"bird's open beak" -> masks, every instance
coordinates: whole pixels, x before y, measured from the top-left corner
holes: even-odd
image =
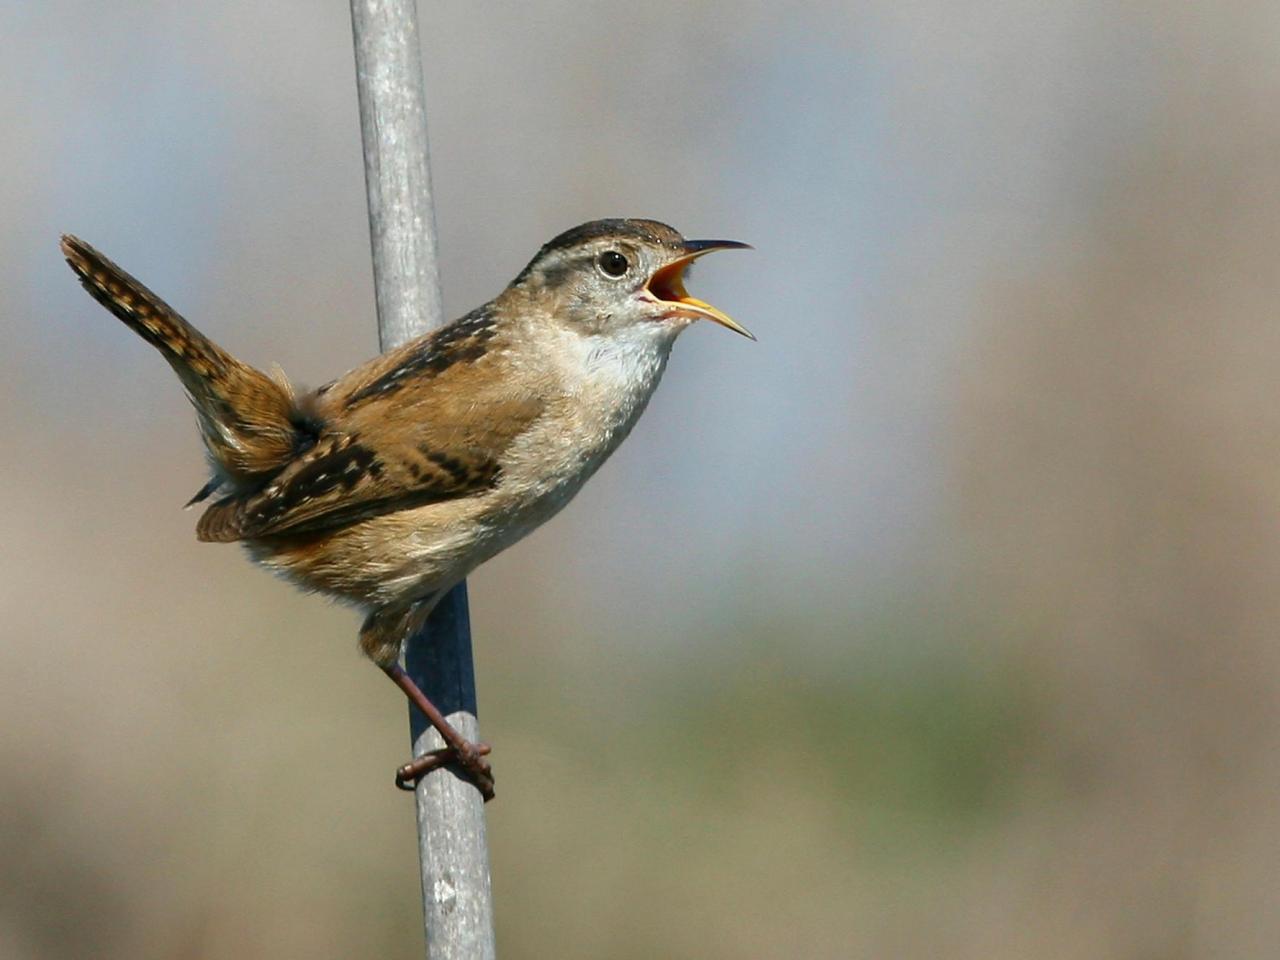
[[[693,260],[709,252],[726,249],[750,249],[750,245],[742,242],[725,240],[691,240],[684,243],[684,255],[657,270],[647,285],[647,292],[659,301],[674,307],[670,314],[711,320],[752,340],[757,339],[750,332],[712,305],[690,296],[684,288],[683,279],[684,272]]]

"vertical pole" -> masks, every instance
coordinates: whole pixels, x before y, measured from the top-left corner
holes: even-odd
[[[434,214],[430,184],[424,89],[415,0],[351,0],[357,83],[367,189],[380,343],[384,350],[444,325],[438,276]],[[447,769],[434,770],[421,780],[415,792],[428,960],[493,960],[495,945],[483,799],[476,788]],[[422,631],[409,639],[405,656],[407,672],[466,739],[478,740],[478,731],[465,583],[459,585],[438,605]],[[434,730],[410,707],[411,731],[416,755],[444,745]]]

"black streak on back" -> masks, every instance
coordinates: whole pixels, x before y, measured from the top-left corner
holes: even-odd
[[[495,321],[488,309],[481,307],[424,341],[419,349],[404,362],[359,390],[347,401],[351,406],[368,399],[395,391],[407,379],[420,375],[435,376],[457,363],[472,362],[483,356],[487,350],[486,343],[496,335]]]

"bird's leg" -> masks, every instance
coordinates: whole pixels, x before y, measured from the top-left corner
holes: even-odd
[[[492,750],[488,744],[469,741],[458,732],[398,664],[381,667],[388,676],[423,713],[445,742],[445,748],[431,751],[397,768],[395,784],[402,789],[412,790],[420,778],[431,770],[455,761],[466,770],[486,801],[494,797],[494,782],[489,763],[483,758]]]
[[[413,790],[418,780],[432,770],[455,761],[465,770],[487,801],[494,797],[494,780],[489,763],[484,758],[491,750],[488,744],[469,741],[452,725],[398,663],[399,650],[403,639],[422,626],[434,605],[434,598],[406,610],[380,611],[370,615],[361,629],[360,639],[362,648],[423,714],[447,744],[444,748],[427,752],[396,770],[396,785],[402,789]]]

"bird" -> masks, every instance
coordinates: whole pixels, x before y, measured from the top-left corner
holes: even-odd
[[[667,224],[645,219],[603,219],[581,224],[549,240],[498,296],[452,323],[361,364],[316,390],[298,390],[277,367],[270,375],[238,359],[205,336],[155,294],[88,244],[72,235],[61,237],[61,252],[90,295],[156,349],[173,368],[193,405],[211,476],[187,505],[206,504],[195,530],[199,541],[242,544],[253,560],[300,587],[352,605],[366,616],[358,634],[361,649],[427,716],[446,744],[398,768],[397,784],[407,786],[433,768],[456,762],[488,801],[495,793],[488,745],[468,741],[445,719],[399,664],[403,644],[447,592],[481,564],[522,538],[561,510],[629,434],[658,386],[679,333],[705,319],[754,340],[750,332],[715,307],[688,294],[683,281],[690,263],[710,252],[750,246],[734,240],[688,240]]]

